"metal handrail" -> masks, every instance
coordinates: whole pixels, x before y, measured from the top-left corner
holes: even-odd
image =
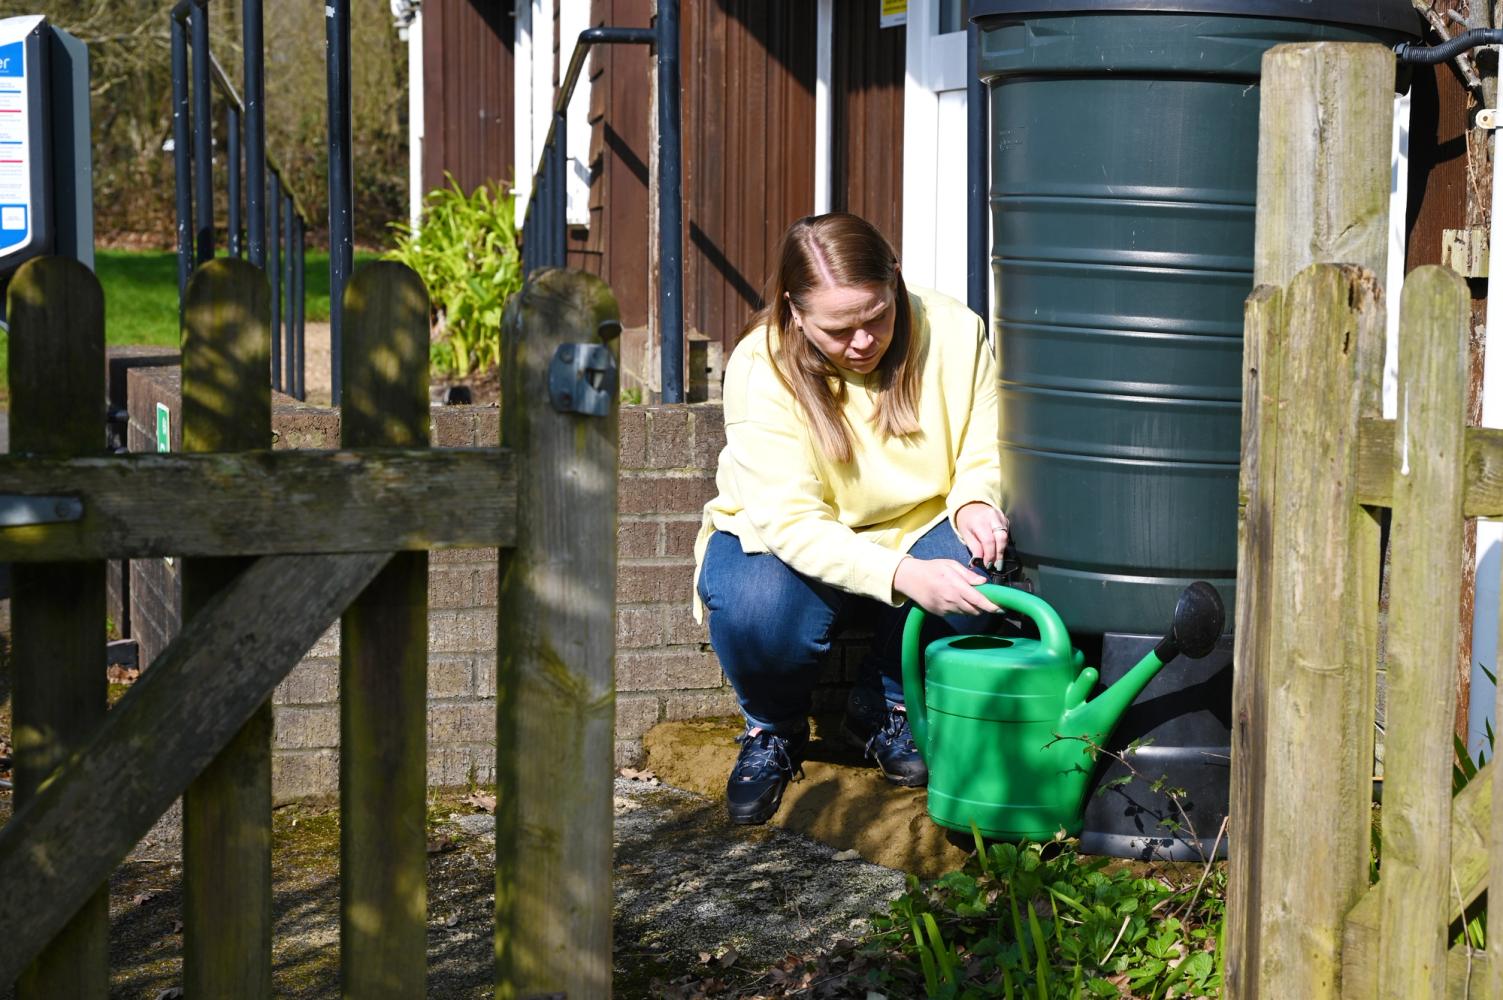
[[[244,249],[251,263],[266,270],[270,285],[272,306],[271,381],[274,388],[305,399],[305,260],[308,214],[299,195],[284,186],[284,170],[265,150],[264,79],[261,0],[244,0],[245,98],[241,96],[209,48],[207,0],[178,0],[170,11],[180,304],[192,269],[215,256],[212,160],[212,95],[216,91],[227,107],[230,169],[227,182],[229,253],[238,258]],[[241,144],[243,134],[246,181],[244,188],[246,247],[241,242]],[[188,53],[192,49],[192,103],[190,111]],[[268,221],[272,237],[268,248]]]
[[[525,274],[546,266],[563,267],[567,258],[567,142],[566,113],[586,57],[594,46],[606,44],[649,44],[656,48],[658,80],[657,90],[659,262],[660,266],[658,328],[662,373],[662,401],[669,403],[683,402],[683,318],[682,205],[679,72],[679,0],[658,0],[653,28],[596,27],[580,32],[553,104],[553,114],[536,171],[523,225],[523,264]]]

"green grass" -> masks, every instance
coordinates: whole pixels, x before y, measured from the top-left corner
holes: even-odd
[[[179,340],[176,254],[169,251],[135,251],[101,250],[96,253],[96,272],[104,292],[106,315],[106,341],[109,346],[138,344],[176,346]],[[306,255],[306,321],[327,322],[330,310],[329,279],[329,256],[327,252],[309,251]],[[8,397],[8,345],[6,335],[0,331],[0,406]],[[378,254],[356,253],[356,267],[377,259]]]

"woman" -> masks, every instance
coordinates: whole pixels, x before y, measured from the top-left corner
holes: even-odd
[[[748,723],[727,789],[729,815],[737,823],[763,823],[772,815],[807,746],[810,699],[820,660],[836,630],[856,622],[871,626],[875,643],[847,709],[845,728],[895,784],[924,785],[928,774],[913,743],[903,706],[899,644],[909,601],[940,617],[956,631],[978,631],[975,615],[998,610],[975,589],[986,578],[966,565],[1000,566],[1009,528],[1001,507],[995,363],[982,321],[962,305],[939,293],[906,289],[892,247],[872,225],[851,214],[831,214],[799,220],[783,236],[764,308],[751,319],[726,368],[724,397],[727,445],[719,457],[716,498],[707,504],[697,545],[696,620],[708,609],[711,640]]]

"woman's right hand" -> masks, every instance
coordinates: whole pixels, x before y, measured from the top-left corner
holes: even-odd
[[[907,556],[899,564],[893,579],[894,589],[933,615],[994,613],[1001,610],[975,588],[987,579],[958,562],[946,559],[923,559]]]

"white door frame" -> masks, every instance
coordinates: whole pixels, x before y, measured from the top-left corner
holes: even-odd
[[[968,71],[965,31],[939,34],[939,5],[937,0],[908,0],[904,102],[902,239],[904,275],[915,284],[940,289],[965,299],[965,269],[950,260],[958,246],[963,258],[965,211],[965,99]],[[959,227],[960,239],[940,239],[941,228]]]

